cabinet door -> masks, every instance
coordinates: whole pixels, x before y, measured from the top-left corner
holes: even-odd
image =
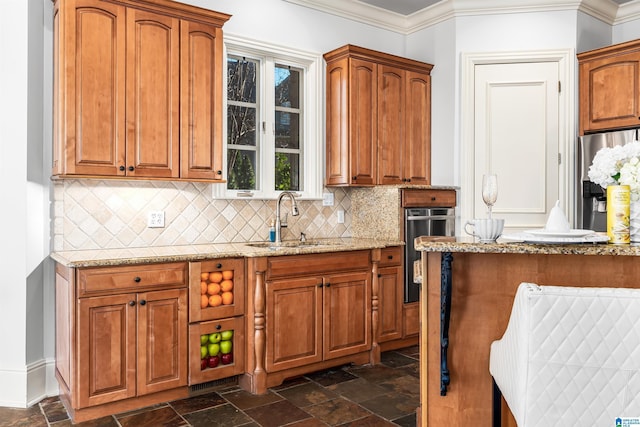
[[[404,136],[405,152],[403,165],[404,169],[404,179],[414,185],[430,185],[431,159],[431,89],[430,75],[411,71],[407,71],[406,86],[405,109],[406,131]]]
[[[595,131],[623,127],[638,126],[640,122],[640,52],[632,52],[589,61],[580,64],[580,119],[582,131]]]
[[[179,29],[180,23],[178,19],[131,8],[127,10],[127,74],[126,78],[127,92],[127,137],[126,174],[130,176],[147,177],[178,177],[179,171]]]
[[[266,372],[273,372],[322,361],[322,277],[305,277],[294,279],[287,279],[267,282],[265,295],[266,305]]]
[[[120,295],[80,299],[78,305],[78,364],[79,370],[77,374],[78,388],[78,407],[92,406],[136,396],[136,307],[135,294]]]
[[[176,289],[175,290],[157,291],[138,294],[137,299],[138,331],[137,350],[138,354],[137,373],[137,395],[142,395],[187,385],[188,371],[187,289]]]
[[[377,67],[375,63],[357,59],[350,59],[350,100],[349,125],[351,176],[351,183],[357,185],[375,185],[376,174],[377,114]]]
[[[398,267],[388,267],[384,268],[380,268],[378,273],[379,293],[379,313],[378,342],[383,342],[402,338],[403,328],[403,315],[402,311],[403,303],[402,270]]]
[[[78,0],[65,2],[57,2],[54,20],[54,131],[53,174],[108,175],[125,174],[118,170],[125,160],[125,130],[124,126],[125,110],[125,7],[97,0]]]
[[[323,310],[324,321],[323,348],[324,360],[370,350],[371,346],[371,298],[370,275],[368,271],[328,275],[324,280]]]
[[[385,185],[401,184],[405,181],[403,167],[405,152],[404,148],[405,134],[404,123],[405,105],[405,71],[397,68],[385,65],[378,65],[378,135],[377,141],[378,147],[378,184]]]
[[[180,94],[181,104],[181,178],[223,180],[222,169],[223,144],[222,137],[222,96],[223,92],[222,73],[222,61],[223,41],[221,29],[208,25],[186,21],[181,21],[181,90]]]

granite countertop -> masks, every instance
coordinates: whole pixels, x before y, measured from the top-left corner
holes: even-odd
[[[111,266],[166,262],[197,261],[221,258],[278,256],[365,250],[395,246],[404,246],[404,242],[397,240],[387,240],[348,238],[336,238],[334,239],[313,239],[300,246],[286,246],[296,244],[295,241],[284,242],[281,246],[275,247],[273,243],[263,242],[218,243],[212,244],[134,248],[108,249],[65,251],[57,251],[50,254],[53,260],[68,267],[88,267]]]
[[[430,252],[487,253],[524,254],[579,255],[640,256],[640,245],[633,244],[617,245],[602,243],[570,244],[539,244],[505,241],[500,239],[495,243],[481,243],[469,237],[433,237],[421,236],[415,239],[416,250]]]

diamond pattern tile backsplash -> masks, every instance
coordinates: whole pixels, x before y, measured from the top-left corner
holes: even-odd
[[[79,180],[68,179],[54,182],[54,241],[54,251],[178,245],[232,242],[259,241],[268,240],[269,222],[275,216],[275,200],[237,200],[215,199],[212,195],[212,184],[194,182]],[[331,188],[322,191],[334,193],[334,206],[322,206],[322,200],[298,200],[300,215],[295,217],[288,215],[288,227],[282,229],[282,240],[298,239],[302,231],[309,238],[351,237],[351,198],[347,189]],[[150,211],[165,211],[165,228],[147,228],[147,216]],[[340,208],[345,211],[345,224],[337,224],[337,212]],[[291,212],[289,199],[284,199],[281,209],[283,214]]]

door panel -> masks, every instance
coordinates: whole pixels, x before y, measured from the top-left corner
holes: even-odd
[[[482,200],[482,174],[492,171],[498,175],[498,199],[492,210],[496,218],[505,218],[505,229],[544,228],[549,213],[559,196],[559,145],[558,112],[559,94],[558,89],[559,73],[556,61],[535,63],[489,64],[475,66],[475,134],[474,218],[486,217],[487,209]]]

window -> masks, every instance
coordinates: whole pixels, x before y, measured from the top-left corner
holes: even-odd
[[[226,156],[227,174],[226,197],[276,198],[281,191],[292,191],[304,198],[321,198],[322,162],[323,157],[319,122],[321,117],[320,109],[322,98],[318,76],[322,61],[320,56],[226,37],[227,57],[226,137],[227,145]]]

